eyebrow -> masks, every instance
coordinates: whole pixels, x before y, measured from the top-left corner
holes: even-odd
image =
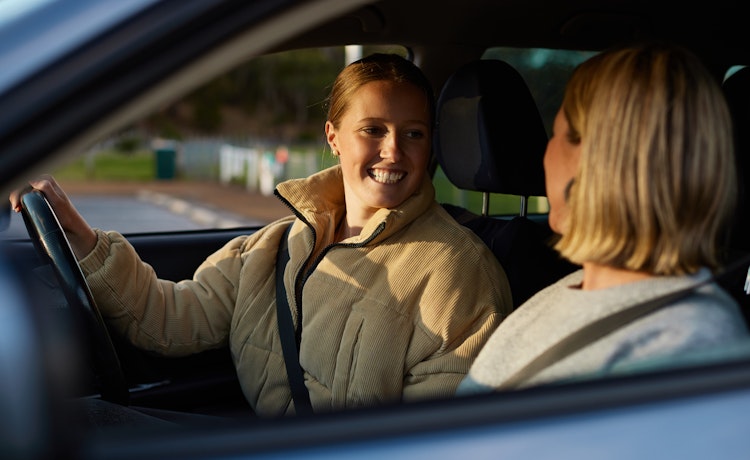
[[[375,117],[367,117],[356,121],[359,123],[376,122],[384,122],[385,120],[386,119]],[[412,119],[408,120],[405,120],[401,123],[408,123],[421,124],[427,126],[431,125],[430,124],[430,123],[426,121],[418,119]]]

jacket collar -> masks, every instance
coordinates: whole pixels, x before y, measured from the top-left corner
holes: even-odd
[[[343,177],[340,165],[336,165],[305,178],[288,180],[277,185],[275,194],[290,206],[297,216],[313,227],[320,237],[334,229],[345,212]],[[356,241],[360,242],[372,239],[369,243],[379,242],[400,230],[426,211],[434,203],[435,190],[427,174],[425,179],[417,192],[396,208],[384,208],[375,213],[365,226]]]

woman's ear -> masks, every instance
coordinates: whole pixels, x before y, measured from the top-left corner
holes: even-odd
[[[338,151],[336,139],[336,131],[334,126],[332,122],[326,120],[325,129],[326,139],[331,149],[334,154]]]

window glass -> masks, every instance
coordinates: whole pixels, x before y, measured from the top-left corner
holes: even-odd
[[[12,22],[17,20],[50,2],[51,0],[3,0],[0,4],[0,28]]]
[[[550,135],[553,121],[562,99],[565,84],[575,66],[595,53],[588,52],[542,49],[519,49],[503,47],[489,48],[483,55],[483,59],[498,59],[509,63],[521,74],[529,88],[543,119],[548,135]],[[442,171],[438,168],[434,180],[438,201],[458,205],[477,213],[481,212],[483,199],[481,193],[457,189],[450,182]],[[492,215],[517,215],[521,207],[521,198],[516,196],[495,194],[491,194],[489,201],[490,207],[488,212]],[[531,197],[528,204],[528,214],[545,214],[549,209],[546,197]]]
[[[304,177],[336,163],[324,140],[325,98],[335,77],[345,63],[373,52],[395,52],[408,57],[407,48],[395,46],[356,46],[315,48],[279,53],[256,58],[224,74],[147,117],[108,137],[77,158],[52,173],[61,181],[80,211],[92,226],[133,233],[263,225],[289,213],[283,204],[271,196],[276,184],[289,178]],[[521,73],[537,103],[548,133],[561,100],[564,85],[573,67],[592,54],[541,49],[491,48],[483,55],[484,59],[501,59],[512,65]],[[480,193],[458,190],[438,168],[434,177],[437,201],[459,205],[477,213],[481,211],[483,198]],[[491,215],[517,215],[521,207],[520,197],[492,194],[489,202]],[[529,214],[543,214],[549,211],[546,198],[532,197],[527,205]],[[19,216],[12,216],[9,236],[25,236],[25,229]],[[217,188],[225,194],[223,204],[210,200]]]
[[[343,46],[297,50],[258,57],[220,76],[149,116],[106,138],[76,159],[51,172],[61,183],[80,212],[92,226],[132,233],[262,225],[289,214],[289,210],[272,195],[276,184],[286,179],[304,177],[337,163],[325,141],[324,126],[326,115],[324,103],[334,79],[346,63],[373,52],[391,52],[408,56],[407,49],[399,46]],[[26,237],[26,232],[20,215],[13,215],[7,237]]]
[[[724,81],[732,75],[738,71],[748,66],[738,65],[734,65],[729,68],[725,74],[723,79]]]

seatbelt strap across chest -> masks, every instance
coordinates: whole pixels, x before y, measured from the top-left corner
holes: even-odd
[[[280,242],[276,260],[276,294],[277,320],[287,374],[290,386],[296,415],[308,415],[313,413],[308,390],[304,382],[304,374],[299,362],[299,357],[295,334],[295,330],[283,280],[284,270],[289,260],[288,241],[290,230],[292,225],[290,224],[285,231]]]

